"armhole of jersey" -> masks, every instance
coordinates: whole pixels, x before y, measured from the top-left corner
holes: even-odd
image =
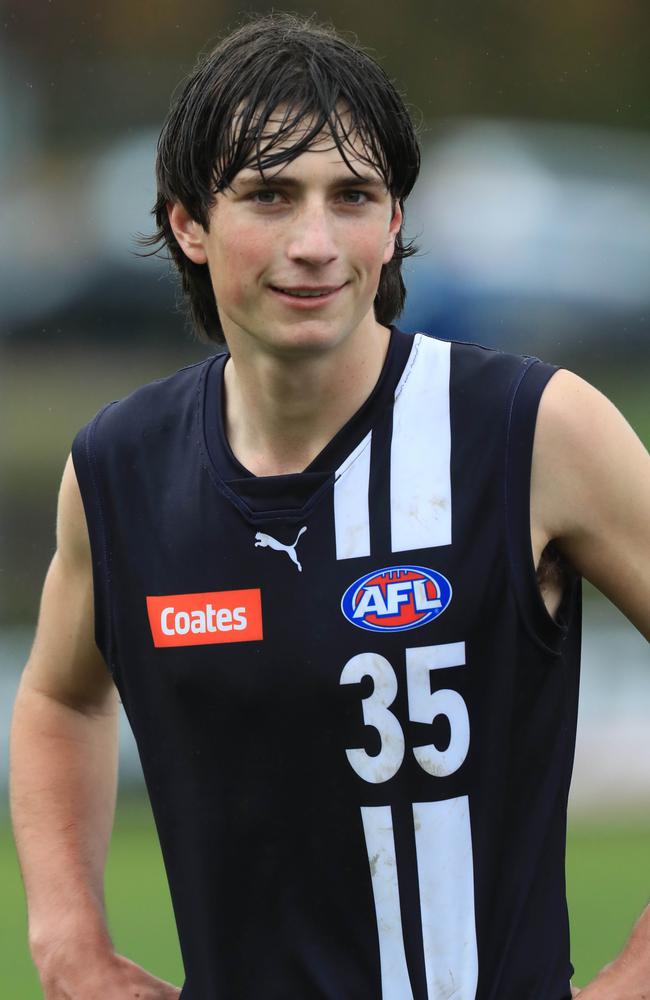
[[[110,597],[110,558],[94,446],[95,431],[100,418],[113,403],[109,403],[99,411],[90,423],[80,430],[73,441],[71,453],[84,508],[91,550],[93,585],[94,627],[95,642],[103,656],[110,672],[114,673],[111,641],[112,635]]]
[[[539,404],[546,385],[558,369],[535,359],[527,359],[527,363],[519,375],[511,392],[508,410],[506,438],[505,500],[505,528],[510,566],[516,598],[524,623],[532,637],[546,649],[556,652],[568,629],[565,618],[573,603],[572,594],[575,588],[573,582],[568,583],[556,620],[548,612],[539,588],[531,538],[530,501],[532,462],[534,438]]]

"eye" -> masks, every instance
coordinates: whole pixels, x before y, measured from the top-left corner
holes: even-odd
[[[361,205],[366,203],[368,199],[367,193],[356,190],[351,190],[349,191],[344,191],[342,194],[343,201],[347,204],[354,205]]]
[[[261,188],[250,195],[251,200],[255,203],[262,205],[273,205],[277,203],[277,198],[279,197],[279,193],[269,188]]]

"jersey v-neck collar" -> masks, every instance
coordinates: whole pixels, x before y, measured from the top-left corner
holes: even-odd
[[[413,336],[392,327],[389,346],[380,375],[369,397],[302,472],[275,476],[257,477],[240,463],[230,448],[225,431],[224,369],[229,356],[228,352],[216,355],[209,364],[203,383],[203,397],[200,412],[202,419],[201,433],[210,465],[220,487],[244,512],[252,516],[262,514],[279,516],[285,513],[300,514],[313,504],[337,469],[371,430],[373,424],[391,402],[413,346]]]

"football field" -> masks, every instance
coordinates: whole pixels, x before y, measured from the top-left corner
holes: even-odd
[[[571,828],[568,849],[568,885],[576,985],[581,985],[617,953],[650,895],[650,823],[601,821],[595,824],[582,821]],[[119,808],[107,873],[107,902],[112,932],[117,948],[161,977],[180,984],[182,968],[159,851],[150,817],[143,805],[122,803]],[[13,844],[6,821],[0,827],[0,884],[3,890],[0,911],[0,947],[1,965],[0,996],[20,1000],[36,1000],[40,995],[37,978],[31,967],[26,943],[25,910]]]

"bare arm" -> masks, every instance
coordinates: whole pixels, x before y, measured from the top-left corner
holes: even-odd
[[[553,377],[542,396],[534,446],[531,498],[531,524],[534,551],[537,561],[547,543],[553,539],[576,569],[610,599],[650,641],[650,456],[617,409],[592,387],[574,375],[561,371]],[[650,996],[650,906],[642,914],[622,954],[578,994],[585,1000],[648,1000]]]
[[[548,542],[554,540],[578,572],[591,582],[620,609],[650,642],[650,456],[634,432],[616,408],[600,393],[577,376],[561,370],[550,381],[541,400],[534,447],[531,496],[531,517],[534,549],[538,558]]]
[[[117,696],[112,680],[94,641],[92,570],[84,512],[71,459],[66,466],[60,492],[57,525],[57,549],[45,581],[36,638],[19,687],[11,732],[11,804],[14,829],[28,901],[30,946],[47,998],[62,1000],[101,996],[109,1000],[134,996],[167,1000],[178,996],[178,990],[160,982],[113,952],[104,914],[103,873],[114,813],[117,765]]]

